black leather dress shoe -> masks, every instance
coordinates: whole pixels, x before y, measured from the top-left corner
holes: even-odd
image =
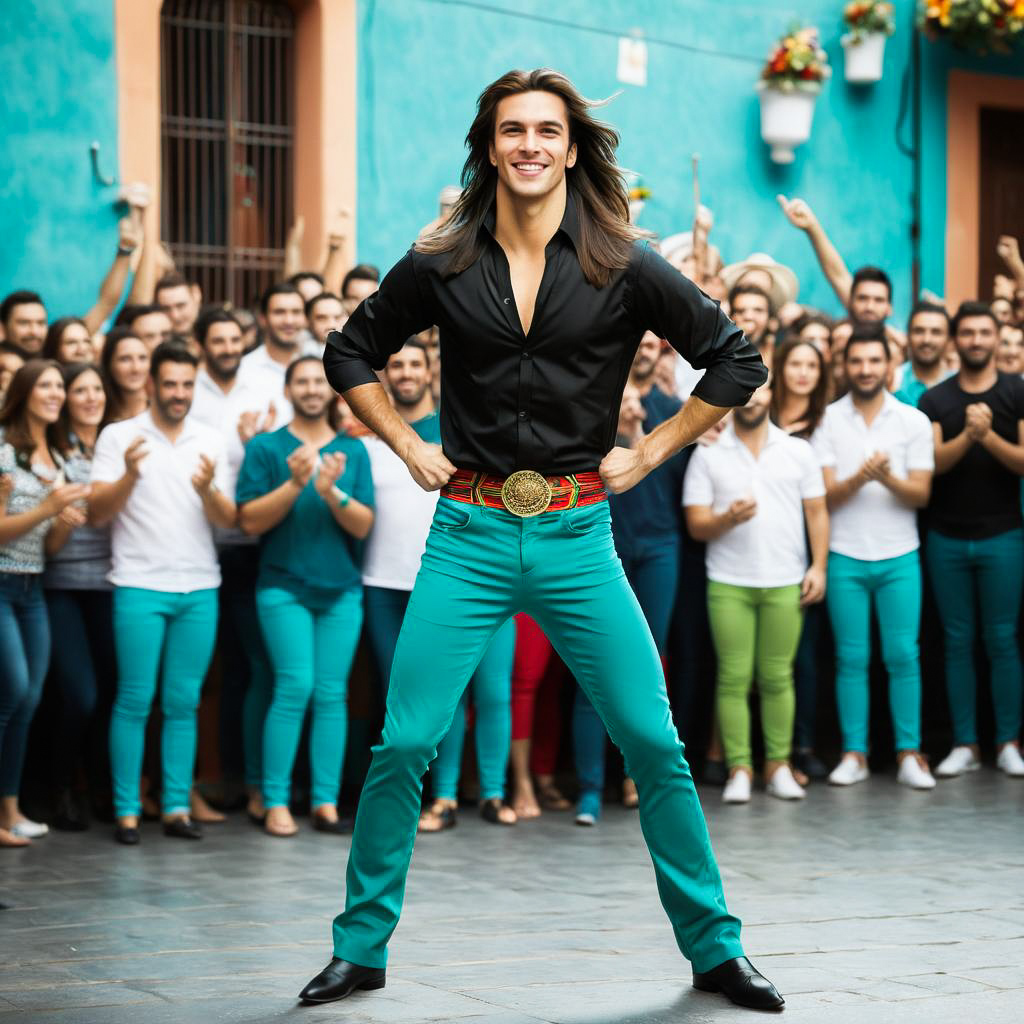
[[[781,1010],[784,1006],[784,1000],[773,984],[761,975],[744,956],[727,961],[706,973],[693,972],[693,986],[702,991],[723,993],[736,1005],[758,1010]]]
[[[168,837],[195,840],[202,839],[202,831],[199,825],[186,816],[163,822],[163,834]]]
[[[140,841],[140,833],[138,828],[118,825],[115,830],[115,841],[123,845],[138,845]]]
[[[312,820],[314,829],[320,832],[337,835],[344,835],[353,833],[354,821],[351,817],[340,817],[334,821],[330,821],[318,814],[312,814]]]
[[[381,968],[373,968],[365,967],[334,957],[329,965],[309,982],[299,995],[300,999],[308,1004],[326,1003],[346,998],[357,990],[369,991],[385,988],[385,970]]]
[[[794,768],[804,773],[809,779],[818,780],[826,778],[829,773],[828,767],[811,751],[801,751],[793,750],[791,757],[791,762]]]

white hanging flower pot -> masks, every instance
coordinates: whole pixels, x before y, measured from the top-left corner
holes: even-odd
[[[840,40],[845,53],[844,67],[845,81],[854,84],[870,84],[880,81],[883,75],[884,57],[887,35],[884,31],[858,34],[854,33],[843,35]]]
[[[760,100],[761,126],[762,139],[771,147],[770,157],[776,164],[791,164],[795,160],[794,148],[810,138],[815,103],[820,87],[814,86],[792,87],[785,89],[763,82],[758,85]]]

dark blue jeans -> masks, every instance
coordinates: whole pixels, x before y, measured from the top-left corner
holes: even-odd
[[[117,670],[113,636],[112,591],[47,589],[45,593],[51,633],[57,642],[53,644],[50,679],[61,699],[52,749],[53,781],[58,788],[71,787],[80,760],[91,736],[97,738],[90,761],[90,783],[109,787],[109,763],[106,739],[110,713],[116,686]]]
[[[678,537],[659,537],[648,539],[638,539],[628,544],[616,539],[616,548],[630,585],[636,596],[652,633],[659,655],[664,658],[667,646],[669,628],[679,585],[680,543]],[[582,791],[602,791],[604,787],[606,736],[604,725],[582,689],[577,687],[573,714],[573,736],[574,756],[579,786]]]
[[[39,574],[0,573],[0,797],[18,796],[29,727],[40,698],[50,656],[50,628]]]
[[[373,656],[377,669],[383,705],[386,700],[396,645],[411,595],[411,591],[371,586],[364,586],[364,620]]]

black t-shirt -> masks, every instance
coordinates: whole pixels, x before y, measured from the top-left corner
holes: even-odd
[[[928,513],[928,527],[948,536],[966,539],[983,539],[1022,527],[1020,478],[978,443],[973,443],[959,462],[949,471],[934,478]],[[965,425],[967,405],[983,402],[992,410],[992,429],[1001,437],[1016,445],[1019,440],[1019,421],[1024,419],[1024,381],[1021,377],[1000,372],[996,384],[984,393],[968,393],[961,389],[956,375],[925,392],[918,406],[933,422],[940,423],[944,442],[961,434]]]

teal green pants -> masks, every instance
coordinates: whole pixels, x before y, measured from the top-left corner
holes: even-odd
[[[744,587],[709,580],[707,591],[709,621],[718,664],[717,713],[728,767],[752,767],[749,694],[756,675],[758,686],[766,758],[771,761],[786,761],[790,758],[795,708],[793,666],[800,637],[803,617],[799,585],[767,588]]]
[[[894,558],[871,561],[856,559],[832,551],[828,561],[827,604],[835,638],[837,665],[836,676],[837,700],[844,751],[869,753],[869,672],[871,649],[871,610],[874,603],[878,618],[883,660],[889,677],[889,698],[897,751],[920,749],[921,680],[918,637],[921,613],[922,587],[919,555],[916,550]]]
[[[681,951],[700,972],[742,955],[739,920],[729,914],[699,801],[672,719],[660,660],[647,623],[614,551],[607,503],[522,520],[500,509],[483,508],[440,499],[395,653],[382,740],[376,748],[359,805],[347,872],[346,907],[333,926],[335,955],[363,966],[384,967],[387,942],[398,923],[421,804],[422,778],[452,721],[473,672],[499,626],[521,610],[532,616],[580,682],[623,755],[640,794],[640,823],[653,860],[658,889]]]
[[[955,745],[977,744],[977,685],[973,652],[979,629],[990,665],[991,690],[995,716],[995,740],[999,744],[1015,741],[1020,737],[1022,717],[1022,671],[1017,632],[1024,582],[1024,532],[1016,529],[995,536],[977,540],[948,537],[934,530],[928,534],[926,556],[935,599],[944,631],[946,678]]]
[[[362,588],[358,586],[338,593],[299,596],[281,587],[260,587],[255,596],[263,638],[274,672],[274,692],[264,727],[263,778],[264,801],[267,808],[285,806],[289,803],[292,771],[306,713],[312,701],[312,725],[310,739],[311,805],[337,804],[347,737],[347,681],[360,634],[362,619]]]
[[[435,799],[456,800],[461,765],[470,691],[475,715],[475,739],[481,799],[504,798],[507,765],[511,736],[511,678],[514,660],[516,635],[514,619],[510,619],[498,631],[486,650],[456,711],[452,726],[438,747],[437,756],[430,771]]]
[[[162,761],[162,806],[165,814],[188,814],[197,740],[197,710],[202,683],[209,665],[215,643],[218,609],[216,588],[183,593],[169,593],[137,588],[117,587],[114,592],[113,617],[118,670],[117,693],[111,716],[110,747],[114,806],[117,817],[138,816],[141,810],[139,791],[147,720],[159,681],[163,722],[161,741]]]

